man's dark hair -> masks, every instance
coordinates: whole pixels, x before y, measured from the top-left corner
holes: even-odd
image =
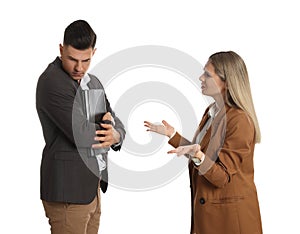
[[[96,40],[97,38],[95,33],[88,23],[86,21],[82,20],[77,20],[72,23],[65,29],[64,36],[63,44],[65,45],[69,45],[79,50],[84,50],[90,48],[95,48]]]

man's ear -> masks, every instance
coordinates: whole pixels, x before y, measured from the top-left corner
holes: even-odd
[[[94,55],[97,49],[98,48],[94,48],[92,54],[93,55]]]
[[[60,55],[62,56],[63,54],[63,48],[64,48],[62,44],[59,44]]]

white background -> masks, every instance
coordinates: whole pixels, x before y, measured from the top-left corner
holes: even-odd
[[[49,233],[49,228],[39,197],[39,171],[43,141],[41,129],[35,108],[35,90],[38,77],[46,67],[59,53],[58,46],[62,41],[63,31],[70,22],[79,18],[87,20],[98,35],[97,52],[94,57],[93,64],[121,50],[135,46],[146,45],[159,45],[172,47],[191,55],[201,63],[205,63],[209,55],[220,50],[234,50],[244,58],[248,68],[255,105],[262,132],[262,143],[257,145],[255,155],[255,178],[260,204],[264,233],[299,233],[299,175],[299,115],[297,99],[299,101],[299,62],[300,46],[299,25],[300,17],[296,2],[291,0],[279,1],[223,1],[219,0],[205,1],[113,1],[30,1],[2,1],[0,10],[1,50],[0,56],[1,62],[1,153],[0,176],[1,184],[0,233]],[[127,191],[110,186],[108,192],[102,196],[102,211],[100,233],[109,234],[127,233],[134,234],[167,233],[182,234],[189,233],[190,215],[188,176],[186,170],[171,183],[157,189],[139,192]],[[109,88],[108,97],[115,100],[119,93]],[[204,110],[199,105],[199,114]],[[150,136],[145,133],[145,139]],[[118,157],[123,157],[121,151]]]

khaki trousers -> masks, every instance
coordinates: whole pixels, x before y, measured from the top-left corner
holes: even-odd
[[[46,215],[49,220],[49,223],[51,227],[51,234],[97,234],[99,229],[101,209],[100,188],[98,188],[98,193],[94,200],[89,204],[83,205],[66,203],[54,202],[50,202],[42,201]]]

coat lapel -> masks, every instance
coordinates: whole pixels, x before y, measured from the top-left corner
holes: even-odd
[[[201,142],[195,142],[198,134],[199,134],[202,128],[203,128],[209,117],[209,111],[208,113],[209,107],[206,111],[197,129],[193,139],[193,144],[197,143],[201,145],[201,150],[206,150],[210,142],[211,138],[213,138],[218,131],[220,127],[221,127],[225,124],[224,123],[226,124],[226,109],[227,109],[224,105],[223,107],[219,112],[212,122],[211,126],[208,129]]]
[[[211,126],[211,130],[212,134],[211,137],[214,137],[220,126],[220,125],[224,126],[222,125],[226,124],[226,112],[227,108],[228,107],[224,106],[223,107],[219,112],[213,121]]]
[[[201,130],[207,121],[209,117],[208,113],[208,109],[207,109],[200,123],[199,124],[197,129],[194,135],[192,142],[193,144],[198,143],[200,142],[196,142],[196,139]]]
[[[226,130],[226,109],[228,109],[224,106],[219,112],[213,121],[211,125],[203,139],[201,143],[201,147],[202,151],[206,153],[211,154],[212,157],[216,157],[218,151],[222,146],[225,138]]]

